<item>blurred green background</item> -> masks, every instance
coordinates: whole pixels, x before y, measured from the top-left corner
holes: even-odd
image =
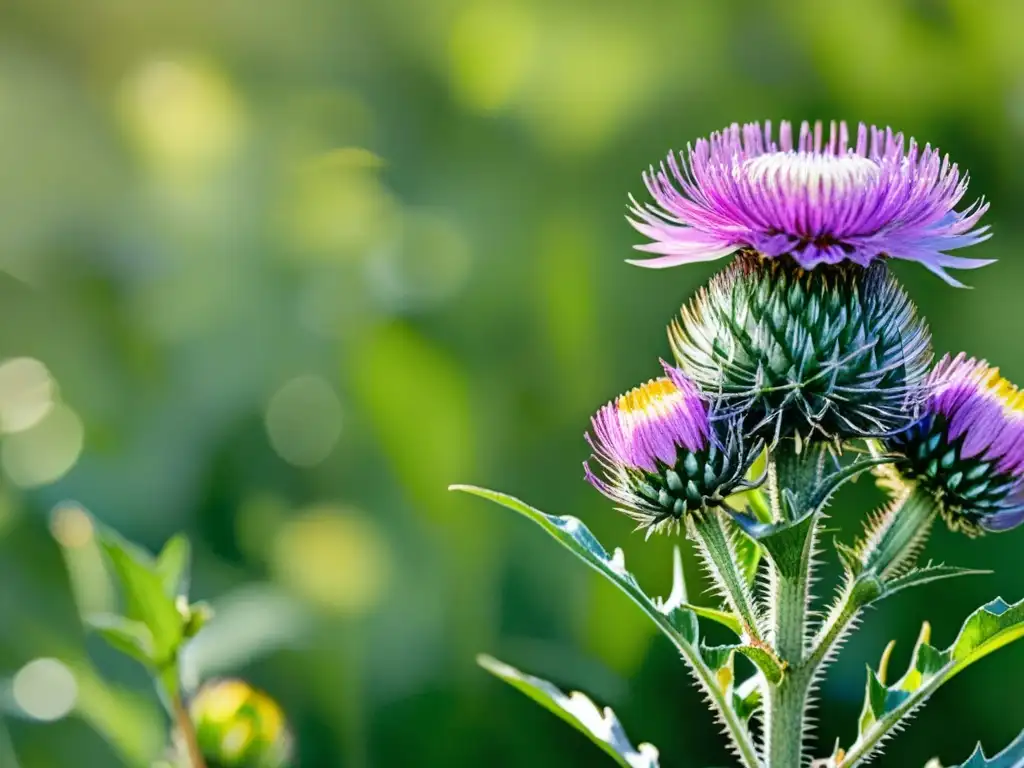
[[[667,766],[727,765],[722,738],[669,645],[627,601],[521,518],[444,489],[454,481],[489,485],[585,520],[654,593],[668,591],[671,541],[646,543],[581,479],[588,417],[603,401],[658,372],[666,321],[720,263],[654,273],[623,264],[637,238],[624,220],[627,193],[642,193],[641,169],[730,121],[834,118],[887,124],[947,149],[972,174],[971,195],[991,197],[994,238],[968,255],[1000,258],[999,264],[966,276],[975,291],[954,291],[919,268],[897,268],[931,322],[938,352],[968,348],[1024,380],[1021,314],[1024,178],[1024,5],[1017,0],[614,2],[607,0],[176,0],[6,0],[0,7],[0,705],[0,764],[5,768],[144,766],[161,743],[162,713],[142,671],[83,634],[77,609],[109,608],[112,600],[82,509],[153,549],[181,529],[197,546],[193,596],[212,600],[220,616],[192,650],[196,675],[242,675],[280,701],[294,725],[302,766],[596,766],[605,758],[581,736],[474,666],[482,650],[616,707],[633,738],[658,744]],[[936,644],[947,644],[968,612],[993,597],[1024,598],[1020,532],[972,542],[938,530],[929,548],[935,560],[996,570],[996,574],[913,591],[874,610],[823,685],[819,755],[854,736],[867,662],[875,662],[890,637],[899,638],[894,664],[905,663],[920,621],[931,620]],[[963,760],[978,740],[998,749],[1023,726],[1024,645],[1005,649],[944,688],[909,730],[891,743],[882,765],[917,766],[933,755]],[[880,495],[864,480],[835,505],[835,526],[850,535]],[[48,667],[18,674],[38,657],[59,657],[76,675],[74,692]]]

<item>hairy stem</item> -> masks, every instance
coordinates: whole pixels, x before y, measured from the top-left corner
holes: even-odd
[[[811,677],[803,660],[806,617],[807,593],[806,579],[804,575],[793,579],[773,573],[773,628],[775,651],[787,665],[787,671],[781,683],[768,691],[765,704],[765,751],[771,768],[796,768],[800,766],[803,747],[804,720]]]
[[[921,545],[926,538],[936,515],[935,499],[919,489],[910,489],[902,497],[897,499],[882,527],[875,532],[864,553],[864,570],[856,576],[850,576],[839,600],[820,629],[808,659],[809,664],[815,669],[829,658],[838,643],[845,635],[864,607],[872,601],[879,598],[884,587],[884,579],[912,564]]]
[[[696,650],[695,646],[677,643],[677,647],[682,653],[713,704],[733,742],[733,746],[744,768],[761,768],[761,764],[748,727],[744,721],[739,717],[719,685],[714,673],[707,665]]]
[[[912,562],[927,537],[936,514],[936,503],[933,497],[915,486],[896,501],[896,507],[892,510],[884,527],[877,532],[866,555],[865,570],[883,578],[890,576]]]
[[[711,510],[698,518],[692,515],[689,519],[690,532],[714,580],[719,586],[731,610],[738,616],[751,640],[760,643],[759,617],[754,605],[752,595],[742,574],[737,566],[735,553],[723,524],[721,513],[716,510]]]
[[[770,690],[766,702],[766,717],[765,724],[767,765],[773,768],[799,768],[803,760],[803,739],[805,727],[805,713],[810,682],[810,678],[804,670],[790,670],[780,684]]]
[[[773,768],[799,768],[802,762],[807,701],[814,670],[806,664],[807,610],[818,524],[813,519],[802,528],[800,521],[809,510],[803,509],[803,502],[810,497],[820,481],[822,448],[787,439],[778,445],[771,459],[769,494],[778,520],[793,524],[798,533],[786,557],[776,557],[771,560],[770,585],[772,636],[775,652],[788,667],[781,683],[769,690],[765,704],[765,743],[766,763]],[[783,491],[789,492],[792,505],[785,502]]]

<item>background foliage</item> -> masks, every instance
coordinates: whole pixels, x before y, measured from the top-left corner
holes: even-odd
[[[193,597],[212,600],[220,613],[190,660],[203,675],[242,674],[280,700],[293,722],[304,766],[449,765],[591,765],[601,757],[584,738],[474,666],[480,650],[613,705],[634,738],[656,743],[668,765],[726,764],[723,742],[668,644],[621,596],[518,518],[444,490],[449,481],[478,482],[583,518],[607,545],[623,544],[632,569],[652,592],[668,591],[671,542],[644,543],[581,478],[582,434],[595,407],[657,371],[657,357],[669,354],[662,327],[715,266],[648,272],[622,264],[636,238],[622,219],[627,192],[641,193],[640,171],[668,150],[735,120],[833,117],[887,124],[940,145],[972,173],[972,193],[991,197],[994,239],[970,255],[999,257],[999,264],[968,276],[976,291],[953,291],[921,269],[898,269],[932,325],[938,352],[968,348],[1024,380],[1020,319],[1024,125],[1024,5],[1012,0],[631,2],[484,0],[236,0],[168,2],[9,0],[0,9],[0,633],[0,764],[26,767],[144,765],[160,739],[161,711],[141,671],[83,633],[74,602],[99,611],[112,601],[83,509],[154,550],[179,529],[196,543]],[[822,744],[853,736],[867,662],[875,663],[890,635],[902,639],[893,663],[902,667],[924,618],[943,646],[978,603],[1024,597],[1019,533],[972,542],[939,530],[930,548],[936,560],[995,569],[996,575],[928,588],[877,609],[823,686]],[[1010,648],[944,688],[913,727],[888,747],[886,765],[963,760],[980,738],[994,753],[1022,728],[1016,685],[1024,678],[1023,646]],[[863,480],[835,506],[835,526],[851,535],[878,494]],[[77,676],[74,690],[51,666],[24,667],[39,657],[59,657]],[[71,716],[51,725],[28,718],[72,707]]]

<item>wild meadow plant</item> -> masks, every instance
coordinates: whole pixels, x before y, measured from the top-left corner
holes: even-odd
[[[122,596],[123,614],[88,615],[86,619],[89,626],[103,637],[112,647],[143,665],[151,676],[171,724],[166,753],[152,768],[286,768],[292,764],[292,739],[283,714],[277,703],[242,680],[225,679],[208,681],[195,692],[184,684],[183,659],[186,646],[204,628],[213,615],[207,603],[189,601],[191,546],[182,535],[172,537],[155,557],[110,530],[98,529],[96,538]],[[91,534],[94,529],[91,520],[82,519]]]
[[[899,133],[860,125],[852,135],[844,123],[793,126],[783,121],[776,136],[770,123],[732,126],[694,144],[643,175],[652,202],[630,204],[630,222],[647,240],[639,267],[665,268],[730,257],[734,259],[684,306],[667,330],[674,358],[657,377],[603,406],[592,419],[585,478],[648,534],[682,532],[694,543],[721,604],[713,609],[689,603],[677,547],[672,590],[665,600],[649,596],[625,566],[621,549],[610,554],[578,518],[545,514],[510,496],[472,486],[452,486],[520,512],[629,596],[677,648],[718,719],[738,763],[746,768],[851,768],[873,759],[941,685],[981,658],[1024,634],[1024,600],[1011,604],[997,597],[967,617],[951,645],[933,645],[928,623],[921,630],[908,670],[897,678],[888,667],[892,644],[869,673],[856,738],[824,755],[809,741],[816,690],[827,667],[869,606],[916,586],[979,572],[920,559],[935,519],[968,536],[1008,530],[1024,521],[1024,395],[987,363],[962,354],[934,363],[928,326],[887,265],[892,258],[918,262],[952,286],[961,285],[950,271],[983,267],[991,262],[949,254],[990,236],[979,222],[988,206],[982,199],[958,211],[969,180],[948,157]],[[633,746],[613,712],[489,657],[480,664],[583,732],[623,767],[654,768],[659,752],[649,744]],[[874,472],[890,501],[865,518],[860,540],[834,546],[844,574],[826,611],[811,610],[829,501],[843,484],[865,471]],[[979,747],[963,768],[1024,766],[1024,734],[998,756],[988,759]],[[701,622],[721,624],[736,637],[731,644],[709,646],[701,640]],[[735,664],[737,654],[748,659],[754,674],[743,677]]]

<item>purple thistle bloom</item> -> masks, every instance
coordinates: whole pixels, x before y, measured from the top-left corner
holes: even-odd
[[[694,383],[673,366],[663,363],[666,376],[649,381],[602,407],[592,419],[592,434],[586,435],[600,473],[593,472],[588,463],[584,463],[585,479],[640,523],[640,527],[655,530],[676,527],[686,511],[699,513],[710,507],[719,505],[730,493],[745,487],[744,475],[760,451],[745,449],[735,430],[730,429],[726,441],[719,440],[709,413],[709,407]]]
[[[596,440],[589,440],[598,456],[608,464],[626,466],[655,473],[659,461],[670,466],[674,464],[680,447],[692,452],[707,448],[709,429],[707,407],[695,385],[674,368],[666,366],[667,378],[654,379],[634,389],[603,407],[591,421]]]
[[[730,127],[688,146],[686,154],[670,154],[665,164],[644,174],[644,181],[655,203],[642,205],[632,198],[630,223],[652,242],[636,248],[659,256],[630,262],[655,269],[718,259],[742,249],[752,249],[768,259],[791,255],[804,269],[850,261],[865,267],[877,258],[890,257],[919,262],[954,286],[962,286],[945,269],[971,269],[991,264],[993,260],[963,258],[946,252],[980,243],[989,237],[988,228],[975,226],[989,206],[982,198],[960,212],[954,210],[967,191],[968,176],[930,144],[921,149],[913,138],[905,143],[903,134],[860,124],[852,147],[846,122],[832,122],[827,140],[820,123],[802,123],[796,138],[789,122],[782,122],[776,142],[770,121]]]
[[[893,438],[893,446],[906,454],[909,464],[904,473],[936,492],[952,525],[975,533],[979,528],[994,531],[1006,530],[1024,522],[1024,394],[986,362],[961,354],[954,358],[947,355],[937,365],[926,382],[929,392],[925,417],[909,430]]]

